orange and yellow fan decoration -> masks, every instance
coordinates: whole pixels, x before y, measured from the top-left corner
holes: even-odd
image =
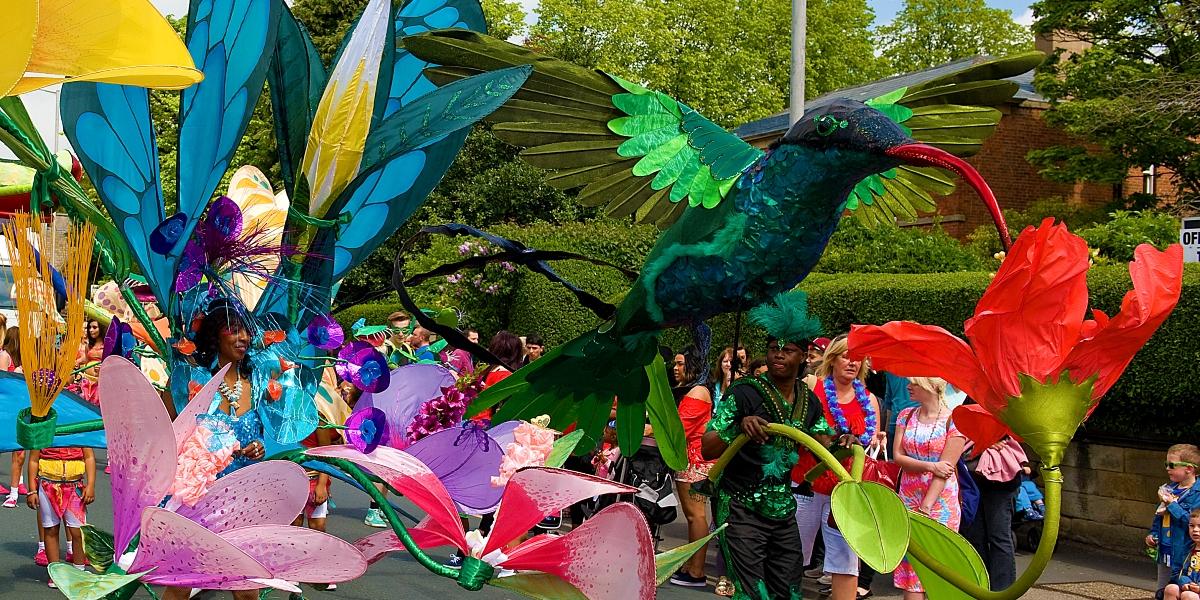
[[[26,449],[48,448],[54,441],[56,415],[51,404],[70,381],[74,370],[78,345],[84,322],[84,309],[95,231],[91,224],[70,224],[63,236],[48,235],[42,222],[30,213],[17,213],[2,227],[12,265],[13,293],[17,306],[20,331],[20,359],[30,398],[30,407],[18,413],[17,440]],[[54,270],[49,261],[56,256],[61,256],[60,272],[64,285],[65,307],[60,315],[55,297]]]

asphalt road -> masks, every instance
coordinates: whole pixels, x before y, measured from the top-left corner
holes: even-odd
[[[448,598],[513,599],[524,597],[507,591],[489,587],[476,593],[458,588],[454,582],[432,575],[405,553],[394,553],[371,566],[363,577],[340,585],[334,593],[305,588],[305,597],[314,599],[367,600]],[[9,577],[0,577],[0,598],[64,598],[59,591],[48,589],[46,569],[34,565],[33,556],[36,550],[35,512],[25,506],[23,496],[17,508],[0,509],[0,573],[10,573]],[[333,493],[335,506],[327,524],[328,532],[351,541],[379,530],[362,524],[369,503],[366,495],[343,482],[335,481]],[[89,523],[107,531],[112,531],[112,509],[108,476],[103,474],[104,452],[98,451],[98,480],[96,501],[88,508]],[[711,585],[706,591],[669,585],[659,588],[659,597],[669,600],[687,598],[695,600],[713,598]],[[667,529],[663,548],[673,547],[686,541],[678,537],[686,534],[681,518]],[[10,468],[9,454],[0,459],[0,481],[7,486]],[[199,598],[230,598],[227,593],[205,593]],[[413,515],[421,514],[410,504],[402,500],[400,506]],[[274,592],[272,598],[287,599],[286,592]],[[147,599],[151,596],[143,590],[134,597]]]

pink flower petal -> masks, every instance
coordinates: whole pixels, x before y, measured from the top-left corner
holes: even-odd
[[[153,571],[142,577],[142,581],[150,584],[217,589],[229,589],[224,586],[250,578],[271,578],[270,571],[245,552],[209,530],[186,518],[166,510],[152,507],[143,510],[141,522],[141,536],[136,556],[128,571],[135,572],[153,569]]]
[[[308,497],[308,479],[303,468],[294,463],[286,461],[263,461],[240,469],[218,480],[193,507],[181,506],[176,512],[202,525],[215,533],[219,533],[236,528],[257,525],[286,525],[291,523],[304,507]]]
[[[379,447],[368,456],[349,446],[326,446],[307,450],[308,455],[344,459],[367,469],[385,481],[429,515],[429,529],[453,541],[453,545],[464,552],[468,550],[461,522],[454,504],[448,492],[434,473],[420,461],[405,452],[388,447]]]
[[[567,470],[542,467],[534,467],[519,471],[509,480],[502,496],[493,527],[482,555],[486,555],[494,550],[502,548],[528,530],[548,515],[554,514],[584,499],[603,494],[636,493],[637,489],[604,479]]]
[[[631,503],[616,503],[604,509],[564,536],[539,536],[517,547],[500,566],[508,569],[541,571],[557,576],[572,584],[591,600],[648,600],[655,597],[655,568],[652,539],[644,517]]]
[[[98,387],[102,401],[101,408],[108,449],[108,460],[111,470],[112,499],[114,514],[114,544],[118,554],[123,553],[138,529],[144,508],[157,506],[171,488],[176,470],[176,443],[166,409],[160,396],[138,368],[121,356],[109,356],[101,365]]]

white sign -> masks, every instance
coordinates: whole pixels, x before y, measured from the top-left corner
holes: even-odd
[[[1200,217],[1182,218],[1180,237],[1180,242],[1184,249],[1184,262],[1200,262]]]

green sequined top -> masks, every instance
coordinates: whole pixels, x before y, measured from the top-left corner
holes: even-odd
[[[764,444],[748,442],[724,469],[717,490],[767,519],[794,518],[796,506],[791,489],[790,471],[798,460],[797,443],[787,438],[775,436]],[[739,380],[729,387],[708,427],[729,444],[741,433],[740,422],[746,416],[758,416],[770,422],[788,425],[811,434],[827,434],[833,432],[824,419],[819,403],[807,388],[797,382],[796,396],[802,404],[796,405],[788,403],[766,374]]]

